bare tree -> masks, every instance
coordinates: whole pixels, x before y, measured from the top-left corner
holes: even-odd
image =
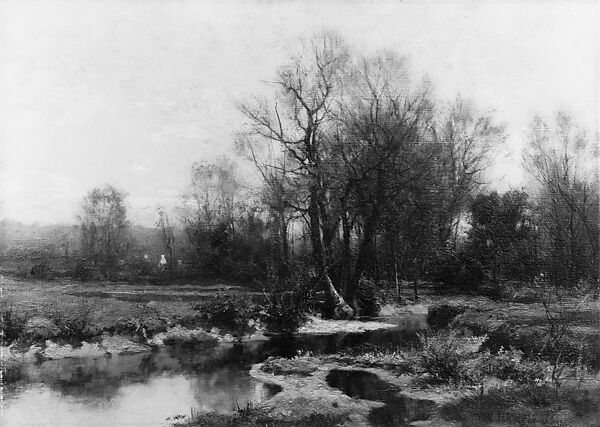
[[[211,163],[202,162],[194,164],[192,168],[192,184],[189,192],[184,195],[183,205],[180,210],[180,215],[184,228],[189,240],[194,246],[199,256],[208,240],[215,238],[229,240],[235,232],[236,211],[238,207],[238,199],[240,195],[241,184],[236,174],[236,165],[228,157],[222,157]]]
[[[472,103],[459,97],[441,109],[439,116],[434,127],[434,141],[439,147],[438,165],[440,190],[443,195],[440,199],[442,211],[446,213],[443,241],[450,241],[455,248],[462,211],[466,209],[470,198],[483,182],[482,172],[491,165],[493,158],[492,153],[503,143],[505,136],[503,127],[495,124],[491,114],[478,112]]]
[[[249,144],[264,143],[277,145],[288,163],[281,177],[295,186],[300,204],[295,208],[308,219],[315,272],[315,282],[323,284],[333,297],[340,316],[347,315],[351,312],[332,284],[329,274],[331,246],[337,221],[333,218],[329,195],[327,168],[329,147],[326,143],[325,133],[332,120],[332,108],[343,79],[348,56],[346,48],[340,39],[330,34],[325,34],[313,39],[308,48],[307,57],[292,58],[289,65],[281,68],[274,84],[278,91],[277,99],[273,107],[265,103],[254,107],[243,105],[239,108],[248,119],[247,139]]]
[[[429,122],[432,109],[427,83],[420,87],[413,87],[409,81],[407,67],[403,59],[388,55],[360,61],[354,68],[353,77],[339,114],[338,147],[346,173],[346,191],[342,191],[342,204],[347,205],[346,194],[351,194],[358,223],[361,231],[352,275],[346,284],[344,297],[353,304],[356,290],[374,249],[374,240],[389,209],[413,181],[418,180],[426,173],[425,158],[417,147],[426,141],[427,128],[425,124]],[[349,232],[344,232],[344,247],[348,248]]]
[[[86,256],[94,260],[103,262],[109,265],[114,265],[115,261],[126,252],[128,247],[127,232],[129,226],[125,201],[127,194],[109,185],[99,188],[94,188],[84,199],[80,219],[82,234],[82,247]]]
[[[574,123],[573,119],[564,113],[559,113],[556,118],[556,124],[551,126],[539,117],[535,118],[531,125],[529,144],[524,154],[524,164],[538,183],[539,193],[538,203],[542,219],[541,224],[546,263],[555,280],[575,284],[581,279],[589,279],[598,282],[599,206],[600,189],[597,164],[598,158],[598,137],[592,138]],[[560,268],[553,268],[560,263]]]

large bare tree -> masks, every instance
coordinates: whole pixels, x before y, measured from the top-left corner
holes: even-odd
[[[339,38],[331,34],[324,34],[314,38],[307,46],[303,54],[290,60],[290,64],[281,68],[274,83],[277,93],[275,104],[264,102],[254,106],[242,105],[240,109],[248,119],[246,137],[247,146],[264,143],[278,146],[287,165],[281,169],[280,178],[295,187],[297,201],[296,210],[307,217],[315,272],[315,282],[324,285],[335,301],[338,317],[351,315],[351,309],[347,306],[334,287],[329,276],[331,246],[337,222],[331,206],[329,180],[327,172],[330,149],[325,136],[332,122],[333,110],[346,70],[348,58],[347,49]],[[271,180],[273,175],[262,174]]]

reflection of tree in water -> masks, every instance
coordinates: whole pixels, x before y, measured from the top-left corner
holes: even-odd
[[[126,384],[147,382],[152,371],[152,354],[144,353],[134,355],[89,359],[70,359],[50,361],[41,364],[38,369],[33,371],[29,379],[30,382],[42,382],[54,390],[60,391],[62,395],[86,399],[91,403],[101,404],[114,398],[120,388]]]
[[[237,406],[241,407],[245,406],[247,402],[258,402],[264,400],[279,391],[275,387],[270,387],[252,378],[247,371],[241,371],[233,366],[229,366],[211,370],[194,378],[192,384],[192,389],[194,397],[198,403],[196,409],[203,411],[215,410],[219,412],[229,412],[236,409]]]
[[[247,346],[225,345],[209,348],[187,348],[167,347],[159,351],[110,357],[51,360],[38,364],[28,364],[13,367],[4,371],[5,386],[12,385],[14,390],[27,384],[42,383],[63,395],[88,400],[90,404],[102,404],[113,399],[121,387],[135,383],[146,383],[159,375],[184,374],[192,377],[218,371],[211,381],[218,385],[222,381],[223,388],[227,389],[229,375],[238,377],[242,371],[247,371],[251,364],[261,360],[259,345],[252,344]],[[225,369],[222,373],[219,369]],[[229,370],[230,374],[224,372]]]
[[[26,385],[26,381],[24,381],[23,373],[24,369],[23,365],[16,365],[12,366],[2,366],[2,384],[0,384],[3,388],[2,392],[4,393],[3,398],[7,398],[14,394],[18,393],[20,389]]]
[[[244,345],[236,344],[228,344],[210,348],[178,347],[167,347],[166,350],[171,358],[178,361],[183,372],[202,372],[225,367],[234,367],[239,370],[242,369],[246,370],[253,364],[262,361],[268,356],[264,354],[262,343],[249,343]]]
[[[168,347],[152,352],[91,359],[68,359],[48,361],[38,364],[29,364],[3,369],[5,392],[14,394],[29,384],[42,383],[63,395],[85,400],[87,404],[103,404],[114,399],[122,387],[136,383],[146,383],[159,376],[182,375],[189,380],[195,396],[202,407],[222,407],[229,411],[236,404],[243,406],[249,400],[260,400],[266,392],[265,387],[252,380],[248,373],[250,366],[271,356],[293,356],[300,350],[327,354],[369,343],[377,345],[410,345],[416,336],[414,330],[418,328],[416,323],[397,328],[363,333],[344,333],[325,335],[301,335],[294,337],[279,337],[268,341],[248,343],[241,345],[228,344],[209,348]]]

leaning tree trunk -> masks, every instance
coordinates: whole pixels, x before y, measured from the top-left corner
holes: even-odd
[[[341,319],[353,317],[354,311],[337,291],[330,278],[328,272],[328,264],[325,258],[326,256],[321,230],[321,219],[319,213],[319,207],[315,197],[315,192],[313,191],[309,205],[310,234],[314,260],[316,269],[316,283],[315,287],[317,290],[325,293],[325,306],[323,314],[328,317],[332,317],[335,319]]]

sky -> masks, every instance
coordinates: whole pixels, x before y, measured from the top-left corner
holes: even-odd
[[[559,108],[568,111],[593,132],[598,130],[600,86],[600,2],[548,1],[481,2],[469,1],[248,1],[146,0],[60,1],[0,0],[0,216],[28,223],[75,223],[83,196],[94,187],[110,183],[128,192],[130,220],[141,225],[152,225],[156,220],[156,205],[175,206],[189,183],[192,163],[226,154],[233,156],[233,141],[244,120],[235,107],[241,102],[270,92],[267,82],[272,80],[279,66],[284,65],[301,40],[325,29],[338,32],[353,49],[366,55],[389,49],[408,58],[414,75],[427,75],[439,99],[451,99],[460,94],[505,125],[508,136],[503,155],[497,159],[489,174],[490,185],[496,189],[519,188],[524,183],[519,159],[529,123],[535,114],[551,117]]]

